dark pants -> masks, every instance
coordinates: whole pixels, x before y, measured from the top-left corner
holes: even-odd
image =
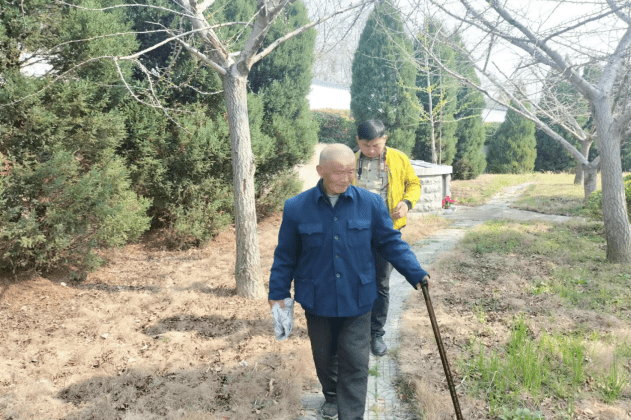
[[[376,273],[376,279],[378,291],[377,299],[375,301],[372,309],[371,322],[371,335],[380,337],[385,334],[384,328],[387,318],[389,303],[389,280],[393,267],[377,250],[374,249]]]
[[[322,386],[324,396],[328,402],[337,403],[339,420],[363,420],[366,400],[369,363],[370,325],[370,312],[357,317],[321,317],[305,313],[317,375]]]

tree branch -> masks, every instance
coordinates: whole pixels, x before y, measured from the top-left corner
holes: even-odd
[[[490,80],[504,95],[515,103],[517,107],[512,106],[509,102],[503,101],[493,98],[487,90],[475,84],[466,77],[461,75],[444,65],[440,59],[430,50],[423,46],[427,55],[428,53],[442,70],[463,83],[476,89],[493,101],[512,110],[527,119],[535,123],[536,126],[559,143],[579,162],[584,165],[589,164],[588,160],[570,143],[544,123],[535,115],[524,106],[520,100],[501,83],[495,79],[493,75],[485,71],[483,72],[477,64],[473,60],[469,60],[470,64],[478,71]],[[471,56],[468,52],[463,51],[467,58]]]
[[[627,57],[629,48],[631,44],[631,26],[629,26],[617,46],[615,51],[609,57],[609,61],[605,67],[602,74],[597,87],[604,94],[610,94],[624,60]]]
[[[189,17],[194,17],[184,13],[180,12],[164,7],[152,5],[142,4],[122,4],[101,8],[89,8],[73,4],[58,0],[57,2],[58,4],[67,6],[82,10],[95,11],[105,11],[125,7],[142,7],[160,10],[164,11],[178,15]]]
[[[616,12],[612,10],[590,18],[568,27],[553,33],[543,39],[544,43],[548,41],[552,38],[577,28],[586,24],[597,20]],[[624,6],[621,6],[617,9],[620,9]]]
[[[180,38],[177,38],[176,41],[180,43],[184,48],[192,54],[196,56],[216,71],[222,76],[227,75],[227,70],[217,63],[208,57],[196,48],[192,46],[188,43]]]
[[[631,25],[631,17],[622,13],[621,10],[624,7],[629,7],[629,2],[627,2],[621,6],[619,7],[614,7],[616,6],[613,0],[607,0],[607,3],[611,9],[612,12],[616,14],[616,15],[628,25]]]
[[[370,0],[354,4],[352,4],[347,8],[334,12],[311,23],[295,30],[276,40],[263,50],[252,57],[250,67],[273,51],[277,47],[282,43],[292,38],[325,21],[330,19],[335,16],[359,7],[363,8],[368,4],[373,2]]]
[[[216,56],[214,61],[217,61],[220,66],[228,67],[230,60],[229,55],[220,39],[219,39],[214,31],[210,26],[199,7],[196,0],[183,0],[182,5],[189,13],[188,17],[194,29],[199,30],[199,35],[202,39],[205,42],[214,49],[212,54]]]
[[[527,37],[537,49],[542,51],[551,59],[554,64],[541,60],[539,56],[532,56],[537,60],[554,68],[562,74],[587,96],[587,98],[592,100],[598,96],[598,91],[590,84],[573,70],[571,66],[567,64],[561,55],[547,45],[547,43],[541,40],[530,30],[518,21],[505,9],[501,6],[498,0],[486,0],[500,16],[507,22],[517,29]],[[467,0],[461,0],[462,4],[467,3]],[[523,46],[515,45],[523,49]]]
[[[132,60],[137,58],[170,42],[175,40],[179,40],[179,38],[199,32],[205,29],[198,29],[182,33],[175,35],[171,30],[165,29],[168,34],[172,35],[171,38],[168,38],[143,50],[133,54],[118,58],[121,60]]]

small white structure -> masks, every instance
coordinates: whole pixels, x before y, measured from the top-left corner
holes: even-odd
[[[334,84],[335,83],[324,82],[313,78],[310,92],[307,96],[310,105],[310,109],[336,109],[349,110],[351,101],[350,88],[349,86]]]
[[[420,180],[422,189],[421,196],[419,200],[412,211],[427,214],[436,214],[441,212],[443,197],[451,195],[450,186],[451,175],[453,172],[453,166],[439,165],[419,160],[411,160],[412,167]]]

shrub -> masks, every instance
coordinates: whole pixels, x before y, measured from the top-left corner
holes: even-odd
[[[131,191],[127,173],[121,161],[114,157],[93,165],[89,170],[83,170],[79,156],[58,148],[49,160],[43,163],[32,161],[16,164],[11,169],[10,173],[2,178],[0,190],[0,257],[3,268],[15,269],[21,267],[49,268],[60,263],[72,265],[80,272],[95,269],[101,262],[92,250],[99,246],[120,246],[131,240],[137,239],[149,226],[149,218],[145,215],[150,201],[139,197]]]
[[[356,126],[355,122],[350,116],[350,111],[346,110],[339,110],[323,109],[312,111],[312,114],[319,126],[318,139],[320,143],[340,143],[348,145],[351,147],[356,147]]]
[[[232,186],[215,179],[209,178],[196,185],[189,185],[185,191],[180,192],[179,197],[165,209],[165,215],[169,218],[166,231],[166,239],[174,249],[180,249],[202,245],[226,227],[231,223],[234,205]]]
[[[491,139],[489,144],[487,157],[488,169],[489,173],[511,173],[516,174],[533,172],[536,155],[535,124],[514,111],[510,108],[507,112],[505,120],[500,126],[497,132]],[[528,104],[524,105],[529,108]]]
[[[302,190],[302,183],[292,169],[276,175],[265,185],[257,184],[257,217],[263,217],[273,212],[277,212],[282,210],[284,205],[285,200],[299,194]]]

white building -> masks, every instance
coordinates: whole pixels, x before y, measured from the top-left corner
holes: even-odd
[[[310,105],[310,109],[336,109],[349,110],[351,101],[350,86],[331,83],[322,81],[317,79],[313,79],[310,92],[307,96]],[[483,109],[482,116],[484,122],[503,122],[505,117],[506,111],[501,109]]]
[[[333,109],[350,110],[351,95],[350,94],[350,86],[340,85],[321,81],[313,78],[310,92],[307,96],[310,105],[310,109],[325,109],[323,108]]]

